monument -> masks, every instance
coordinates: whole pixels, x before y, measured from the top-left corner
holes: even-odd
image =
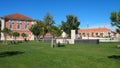
[[[59,43],[69,44],[67,43],[72,44],[74,44],[74,40],[76,39],[76,31],[75,30],[71,30],[71,38],[69,39],[68,40],[67,35],[64,31],[62,34],[62,38],[61,39],[57,39],[56,42],[56,43],[60,42]]]

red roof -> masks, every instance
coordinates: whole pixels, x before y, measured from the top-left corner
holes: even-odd
[[[108,28],[90,28],[86,29],[80,29],[79,28],[78,33],[83,32],[99,32],[110,31]]]
[[[33,19],[28,17],[22,14],[16,13],[14,14],[12,14],[4,16],[1,18],[10,19],[14,19],[27,20],[33,20]]]

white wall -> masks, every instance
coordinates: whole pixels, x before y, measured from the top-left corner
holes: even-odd
[[[74,44],[74,39],[56,39],[56,43],[61,42],[59,43],[68,44],[66,43],[70,44]]]
[[[0,19],[1,21],[1,29],[2,31],[5,27],[5,20],[4,19]],[[1,40],[5,40],[4,34],[1,32]]]
[[[76,34],[75,30],[71,30],[71,39],[76,39]]]

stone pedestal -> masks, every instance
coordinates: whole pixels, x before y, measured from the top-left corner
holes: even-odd
[[[76,34],[75,30],[71,30],[71,39],[76,39]]]

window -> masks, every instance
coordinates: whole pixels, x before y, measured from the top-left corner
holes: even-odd
[[[8,21],[10,22],[9,28],[12,29],[13,27],[13,21],[12,20]]]
[[[23,23],[25,24],[24,27],[26,30],[28,27],[28,22],[26,21]]]
[[[20,29],[21,25],[21,21],[18,21],[17,25],[17,29]]]
[[[10,38],[14,37],[12,36],[12,32],[10,32],[9,35]]]
[[[92,37],[94,37],[94,32],[92,32]]]
[[[19,38],[20,38],[20,34],[19,36],[16,37]]]
[[[14,36],[10,35],[8,36],[11,38]]]

